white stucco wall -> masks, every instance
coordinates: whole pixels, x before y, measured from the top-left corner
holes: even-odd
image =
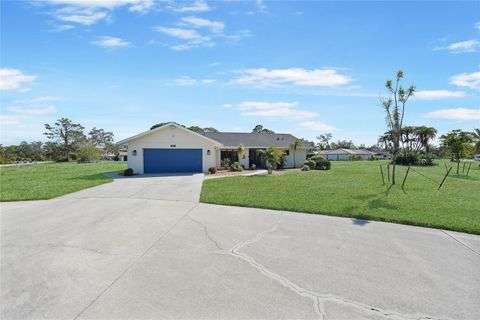
[[[306,159],[306,150],[304,149],[297,149],[295,152],[295,164],[297,168],[302,167]],[[294,166],[294,151],[291,147],[289,150],[289,155],[286,156],[286,161],[285,168],[293,168]]]
[[[216,167],[216,152],[215,144],[197,135],[173,126],[168,126],[157,131],[139,138],[128,143],[128,167],[133,169],[136,174],[144,174],[144,167],[143,148],[149,148],[184,149],[202,149],[203,172],[207,172],[209,167]],[[132,154],[135,149],[138,155],[134,156]],[[210,150],[210,155],[207,155],[207,150]],[[171,146],[175,144],[175,148]]]
[[[244,166],[245,169],[248,169],[249,167],[249,149],[247,148],[245,148],[244,153],[241,155],[239,155],[239,163]]]

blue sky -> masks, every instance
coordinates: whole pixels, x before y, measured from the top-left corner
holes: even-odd
[[[277,132],[286,132],[312,140],[321,133],[332,132],[334,139],[351,139],[356,143],[373,144],[386,129],[383,112],[379,105],[379,96],[386,95],[384,84],[400,68],[406,73],[405,85],[416,84],[418,93],[407,106],[406,124],[435,126],[441,133],[454,129],[472,130],[480,125],[479,95],[480,91],[480,5],[478,1],[379,2],[267,1],[222,1],[84,0],[54,0],[50,1],[1,1],[1,143],[8,145],[22,141],[43,140],[43,124],[65,116],[89,128],[100,127],[114,132],[117,140],[142,132],[157,122],[175,121],[187,125],[212,126],[222,131],[249,131],[258,123]]]

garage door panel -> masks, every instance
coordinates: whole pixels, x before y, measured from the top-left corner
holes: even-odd
[[[161,173],[184,172],[202,172],[202,149],[144,149],[144,173]]]

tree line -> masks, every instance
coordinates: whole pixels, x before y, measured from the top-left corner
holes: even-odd
[[[90,131],[86,132],[84,126],[67,118],[62,118],[51,124],[45,124],[45,130],[44,135],[48,138],[48,142],[35,141],[30,143],[23,141],[18,145],[4,146],[0,145],[0,163],[12,163],[18,161],[65,161],[76,160],[80,162],[91,162],[99,160],[118,157],[120,151],[120,147],[114,144],[114,133],[103,129],[94,127]]]

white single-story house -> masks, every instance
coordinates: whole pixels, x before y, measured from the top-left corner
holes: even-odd
[[[128,158],[128,152],[126,151],[120,151],[118,156],[119,160],[119,161],[123,161],[126,162]]]
[[[376,152],[375,155],[379,160],[388,160],[392,159],[392,154],[388,152]]]
[[[297,147],[295,151],[292,147],[297,138],[290,134],[241,133],[225,132],[212,132],[198,133],[185,128],[175,123],[168,123],[160,127],[139,134],[118,142],[117,145],[128,145],[128,167],[138,174],[178,172],[207,172],[210,167],[223,168],[226,162],[238,162],[247,169],[254,163],[258,169],[265,167],[265,160],[261,151],[272,145],[285,152],[286,156],[285,168],[301,167],[306,159],[306,150],[304,146]],[[244,152],[239,155],[237,149],[241,144],[244,148]]]
[[[372,158],[375,154],[374,153],[367,150],[359,149],[347,149],[341,148],[343,149],[329,150],[323,150],[319,152],[321,155],[325,157],[325,159],[330,160],[336,161],[341,160],[350,160],[353,155],[359,155],[364,160],[368,160]]]

